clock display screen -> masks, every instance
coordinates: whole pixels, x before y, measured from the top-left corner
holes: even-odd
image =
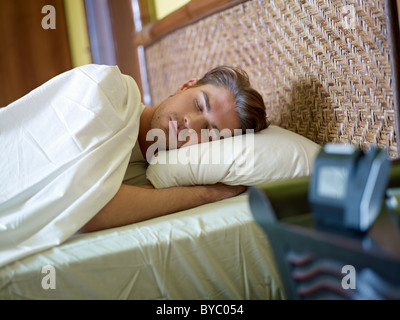
[[[347,169],[342,167],[332,166],[323,166],[319,168],[317,180],[317,194],[322,197],[341,200],[345,198],[347,189],[347,178],[349,173]]]

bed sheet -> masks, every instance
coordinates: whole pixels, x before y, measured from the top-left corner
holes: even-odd
[[[139,88],[132,78],[121,73],[118,67],[95,65],[86,65],[60,74],[0,111],[0,267],[11,262],[61,243],[79,230],[114,197],[121,185],[132,150],[137,140],[139,129],[139,121],[143,108]]]
[[[236,197],[132,225],[86,234],[77,234],[61,245],[19,260],[0,269],[0,299],[144,299],[148,300],[161,299],[284,299],[284,294],[271,249],[266,236],[251,216],[247,193]],[[55,288],[46,288],[54,280]]]

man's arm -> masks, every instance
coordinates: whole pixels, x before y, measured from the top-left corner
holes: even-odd
[[[81,229],[82,232],[90,232],[129,224],[188,209],[201,205],[221,200],[235,196],[245,191],[247,187],[239,186],[229,186],[220,184],[201,186],[176,187],[163,189],[147,188],[136,186],[125,185],[123,184],[112,200]]]

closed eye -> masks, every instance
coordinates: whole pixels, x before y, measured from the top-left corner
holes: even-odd
[[[195,98],[195,102],[194,100],[195,105],[199,112],[203,112],[203,109],[200,104],[197,98]]]
[[[197,98],[195,98],[194,101],[195,106],[200,113],[203,113],[203,108],[199,102]],[[203,127],[202,129],[208,129],[208,124],[206,123]]]
[[[210,107],[208,95],[203,91],[201,91],[204,97],[204,102],[205,100],[206,107],[205,107],[208,113],[210,111]],[[195,98],[194,101],[194,103],[199,112],[203,113],[204,112],[204,108],[197,98]],[[213,130],[217,130],[218,132],[218,128],[213,124],[207,123],[204,127],[203,129]]]

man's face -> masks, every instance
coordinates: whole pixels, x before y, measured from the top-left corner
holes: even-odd
[[[165,144],[167,149],[179,148],[184,145],[189,145],[204,142],[204,132],[213,132],[215,128],[217,133],[228,129],[233,136],[234,129],[240,128],[240,119],[235,107],[235,102],[231,93],[225,88],[208,84],[202,86],[181,88],[175,95],[168,98],[159,105],[154,113],[151,122],[151,129],[161,129],[165,134],[165,141],[157,141],[161,149],[165,149],[160,144]],[[212,133],[210,140],[215,140],[214,133]]]

